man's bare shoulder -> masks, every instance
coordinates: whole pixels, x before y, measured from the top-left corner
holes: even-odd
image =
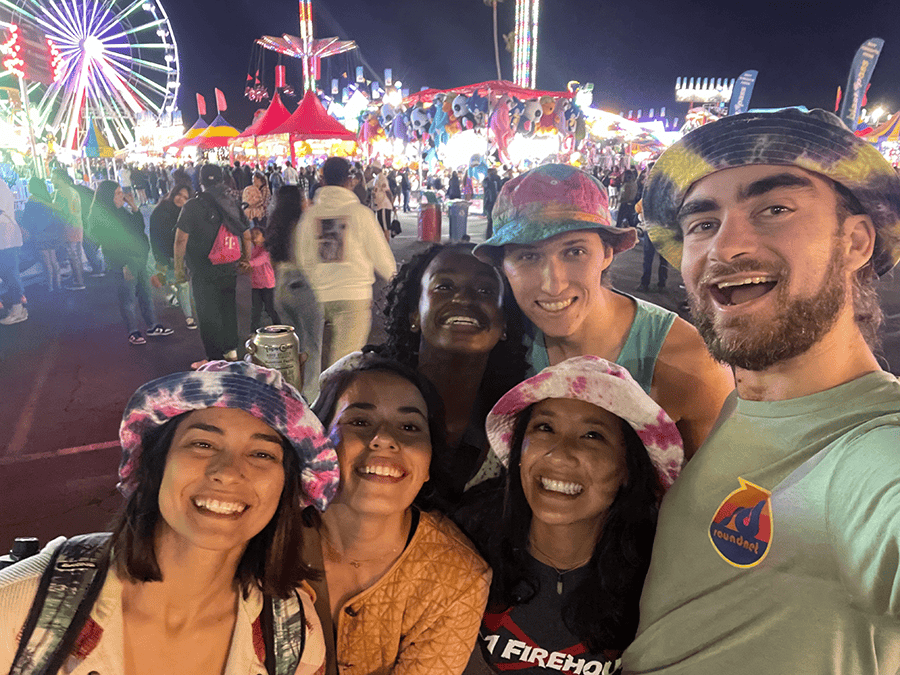
[[[686,453],[689,457],[703,441],[714,423],[725,399],[734,388],[734,378],[730,368],[713,360],[695,327],[682,319],[676,318],[659,354],[653,380],[653,396],[678,424],[685,441]]]

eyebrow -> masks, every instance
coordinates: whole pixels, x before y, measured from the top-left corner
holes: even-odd
[[[790,173],[782,173],[758,180],[740,189],[737,196],[738,201],[745,201],[751,198],[762,196],[774,190],[787,188],[792,189],[809,189],[813,187],[812,181],[805,177]],[[679,210],[677,216],[679,220],[695,214],[713,211],[720,208],[719,203],[714,199],[687,200]]]
[[[439,268],[433,272],[432,277],[439,275],[456,276],[467,276],[468,272],[462,272],[452,268]],[[483,277],[496,280],[496,273],[491,269],[479,269],[475,272],[475,276],[479,277]]]
[[[591,426],[600,427],[604,429],[610,429],[610,422],[599,418],[587,418],[580,421],[582,423]],[[546,411],[539,411],[534,414],[532,419],[542,417],[555,418],[559,417],[554,411],[550,410]]]
[[[344,411],[355,409],[366,410],[368,411],[377,409],[377,405],[367,402],[357,402],[348,404]],[[423,419],[427,420],[427,416],[418,408],[414,406],[400,406],[397,410],[402,413],[411,413],[420,415]]]
[[[214,425],[200,422],[193,422],[187,428],[187,430],[196,429],[220,435],[224,435],[223,429]],[[253,434],[251,438],[259,440],[269,441],[276,444],[281,445],[282,441],[280,436],[258,432]]]

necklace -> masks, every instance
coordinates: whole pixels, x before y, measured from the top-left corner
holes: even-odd
[[[529,538],[529,543],[532,549],[540,555],[543,560],[539,560],[553,569],[557,574],[557,579],[556,590],[558,595],[562,595],[563,589],[563,576],[568,573],[580,568],[587,564],[591,560],[592,554],[582,560],[568,566],[565,565],[558,567],[555,560],[540,549],[535,543],[532,538]]]
[[[356,569],[359,569],[361,565],[380,561],[392,555],[396,555],[403,547],[396,547],[376,557],[367,559],[355,559],[345,558],[334,546],[331,542],[324,534],[320,532],[320,536],[325,543],[327,548],[332,554],[330,559],[334,562],[350,565]]]

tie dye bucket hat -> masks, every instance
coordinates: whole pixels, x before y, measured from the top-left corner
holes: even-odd
[[[508,464],[514,429],[518,415],[530,405],[547,399],[564,398],[584,401],[617,415],[633,428],[645,446],[662,488],[667,491],[680,472],[684,457],[682,438],[675,424],[662,408],[647,395],[626,369],[597,356],[587,355],[572,358],[545,369],[511,389],[493,407],[486,420],[486,431],[494,457],[504,466]]]
[[[246,362],[213,361],[192,372],[181,372],[162,377],[141,386],[130,399],[123,414],[119,434],[123,455],[119,470],[119,490],[128,497],[136,487],[136,469],[141,460],[144,435],[185,412],[215,407],[240,409],[256,417],[281,434],[294,450],[299,461],[304,506],[314,505],[320,511],[325,509],[336,493],[339,482],[339,471],[336,453],[321,424],[294,387],[285,381],[279,372]]]
[[[825,176],[850,191],[873,221],[876,232],[876,242],[872,260],[875,272],[882,276],[900,260],[900,179],[890,164],[873,145],[849,131],[836,115],[822,110],[812,110],[808,114],[794,108],[771,113],[749,113],[727,117],[692,131],[664,152],[651,171],[644,192],[642,205],[649,236],[662,256],[677,268],[681,267],[683,240],[678,213],[691,186],[704,177],[721,170],[751,165],[776,165],[793,166]]]
[[[499,263],[502,259],[503,246],[510,244],[533,244],[563,233],[582,230],[599,230],[617,253],[633,248],[637,240],[637,231],[633,228],[616,228],[611,222],[607,191],[597,179],[583,171],[565,164],[547,164],[531,170],[507,182],[503,187],[492,212],[494,235],[474,249],[473,253],[484,261]]]

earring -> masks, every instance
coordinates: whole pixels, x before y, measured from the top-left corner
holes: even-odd
[[[504,330],[501,335],[500,340],[506,340],[507,338],[507,334],[505,330]]]
[[[418,325],[414,320],[410,325],[410,330],[413,332],[417,332],[418,330]]]

